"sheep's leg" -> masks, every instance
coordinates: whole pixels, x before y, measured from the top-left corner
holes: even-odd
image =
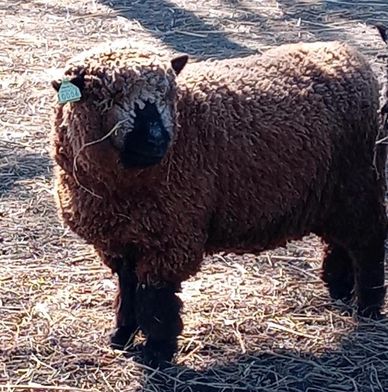
[[[138,286],[136,297],[136,313],[140,328],[146,336],[147,340],[144,349],[144,360],[149,366],[156,367],[171,360],[177,348],[177,338],[183,329],[183,324],[180,315],[180,311],[182,306],[182,302],[176,294],[179,288],[175,285],[168,283],[156,286],[148,285],[144,283]]]
[[[377,176],[373,172],[364,170],[359,177],[353,177],[351,182],[345,188],[346,192],[343,198],[337,200],[337,206],[327,228],[330,232],[329,237],[344,247],[352,259],[355,281],[355,293],[357,298],[358,312],[360,316],[379,318],[385,295],[384,277],[385,244],[387,224],[382,185],[378,183]]]
[[[365,185],[363,190],[363,180],[367,180],[367,174],[354,183],[358,190],[362,189],[364,192],[352,193],[359,196],[353,198],[350,204],[352,215],[349,215],[348,227],[342,228],[347,230],[347,239],[349,242],[348,250],[353,260],[355,279],[355,292],[357,296],[358,312],[361,316],[379,318],[381,309],[384,303],[385,292],[386,292],[384,285],[385,279],[384,273],[385,251],[385,242],[387,231],[387,220],[384,202],[384,193],[378,178],[374,175],[369,184],[369,187]]]
[[[385,236],[385,228],[375,229],[367,235],[361,235],[361,232],[355,233],[350,229],[353,225],[349,224],[349,236],[354,234],[353,241],[349,243],[346,249],[352,260],[354,279],[354,291],[357,297],[358,313],[361,316],[375,318],[379,318],[385,295],[384,278],[384,266],[385,248],[384,244]],[[337,252],[338,258],[334,258],[330,257],[324,266],[324,279],[328,284],[331,295],[335,298],[335,295],[346,296],[351,290],[351,278],[352,274],[344,259],[340,260],[339,256],[341,252]],[[330,272],[338,275],[330,276]],[[340,262],[335,267],[335,262]],[[377,227],[381,225],[374,223]]]
[[[349,302],[352,298],[352,293],[354,286],[354,276],[352,260],[347,251],[341,246],[335,244],[331,244],[327,247],[325,256],[323,261],[322,276],[323,281],[326,283],[329,290],[330,296],[334,299],[340,299],[345,302]]]
[[[354,263],[355,279],[355,288],[357,296],[358,309],[358,313],[362,316],[375,318],[379,318],[381,309],[384,303],[385,292],[384,281],[384,268],[385,248],[384,244],[385,236],[385,229],[376,231],[373,236],[369,240],[367,244],[361,242],[351,250]]]
[[[116,329],[111,336],[111,347],[119,349],[123,349],[131,343],[135,335],[138,325],[136,320],[135,305],[136,288],[138,281],[134,270],[135,264],[123,259],[118,265],[117,271],[119,279],[119,291],[117,300],[116,317]]]

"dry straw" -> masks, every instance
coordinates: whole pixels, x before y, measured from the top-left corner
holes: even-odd
[[[282,1],[186,0],[112,1],[40,0],[10,1],[0,0],[0,365],[0,391],[46,391],[243,392],[388,392],[388,321],[358,323],[352,316],[353,309],[331,301],[319,277],[322,247],[314,236],[285,248],[255,256],[216,255],[208,258],[201,273],[185,284],[183,290],[185,331],[180,340],[176,367],[157,372],[135,362],[136,350],[129,356],[108,347],[108,335],[114,325],[112,303],[116,289],[116,279],[101,265],[93,251],[59,223],[54,203],[49,141],[51,109],[48,105],[53,94],[46,76],[75,54],[96,44],[123,37],[132,40],[154,42],[160,50],[189,52],[193,60],[205,57],[224,57],[232,54],[263,50],[272,45],[290,41],[340,38],[356,44],[368,57],[383,81],[384,58],[376,56],[387,51],[374,29],[365,23],[379,22],[388,24],[386,1]]]

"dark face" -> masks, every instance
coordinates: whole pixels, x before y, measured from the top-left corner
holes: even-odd
[[[123,165],[127,168],[132,167],[143,168],[157,164],[162,160],[166,153],[171,139],[169,134],[165,128],[163,122],[155,104],[147,102],[142,110],[138,105],[135,105],[135,116],[133,130],[125,135],[124,142],[124,147],[120,153],[120,157]]]

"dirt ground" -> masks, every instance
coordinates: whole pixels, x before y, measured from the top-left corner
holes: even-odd
[[[344,307],[331,301],[319,277],[322,247],[315,237],[257,256],[216,255],[206,260],[201,273],[185,283],[183,292],[185,328],[175,366],[157,373],[139,364],[131,357],[109,348],[108,336],[114,324],[112,304],[117,282],[83,242],[62,226],[56,215],[48,139],[53,92],[49,83],[58,68],[71,56],[96,44],[117,39],[153,41],[163,50],[188,53],[193,60],[239,56],[261,51],[284,42],[342,39],[356,45],[367,55],[380,76],[387,52],[372,25],[378,22],[388,24],[388,0],[355,1],[319,0],[148,0],[117,1],[99,0],[0,0],[0,391],[169,391],[218,392],[225,391],[388,392],[388,321],[356,323],[355,317],[345,315]]]

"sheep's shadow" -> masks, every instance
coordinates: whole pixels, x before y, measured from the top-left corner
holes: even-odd
[[[41,177],[47,178],[51,176],[51,166],[49,156],[42,154],[17,152],[13,149],[7,148],[0,148],[0,196],[3,196],[9,192],[20,181]]]
[[[174,2],[167,0],[151,0],[130,2],[123,0],[98,0],[100,3],[110,7],[123,17],[136,20],[149,32],[158,38],[165,44],[179,52],[184,52],[194,57],[200,57],[227,58],[251,54],[255,52],[254,50],[232,41],[222,29],[204,21],[192,11],[177,6]]]
[[[297,350],[275,350],[271,352],[256,353],[252,352],[238,356],[228,363],[212,366],[204,371],[197,371],[185,366],[173,366],[162,371],[145,370],[143,384],[137,391],[157,390],[159,392],[168,392],[173,390],[179,392],[189,391],[193,392],[272,391],[364,391],[388,391],[388,377],[385,372],[388,367],[388,352],[386,348],[388,335],[388,323],[386,319],[379,322],[364,322],[359,324],[357,328],[343,339],[340,347],[336,350],[332,350],[321,353],[298,352]]]

